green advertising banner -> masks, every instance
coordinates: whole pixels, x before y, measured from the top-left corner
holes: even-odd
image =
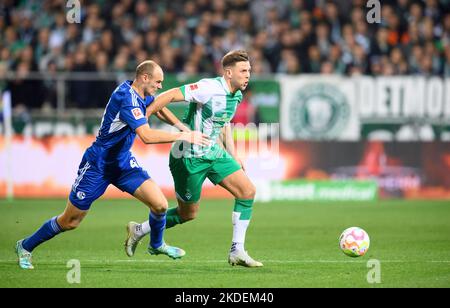
[[[257,183],[257,200],[261,202],[282,201],[372,201],[378,199],[378,186],[376,181],[337,180],[315,181],[299,180],[276,181],[268,183]]]

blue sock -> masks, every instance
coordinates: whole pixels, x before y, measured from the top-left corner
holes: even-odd
[[[55,236],[63,231],[57,222],[57,217],[55,216],[49,220],[44,223],[34,234],[27,238],[22,242],[22,247],[29,252],[32,252],[36,247],[44,242],[49,240]]]
[[[166,222],[166,213],[161,214],[157,214],[152,212],[150,212],[149,218],[150,230],[151,228],[150,235],[150,246],[155,249],[160,247],[163,243],[163,233],[165,228]]]

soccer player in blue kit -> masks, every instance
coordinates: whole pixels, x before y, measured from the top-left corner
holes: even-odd
[[[79,167],[78,176],[73,184],[65,210],[61,215],[52,218],[46,222],[32,235],[16,242],[16,251],[19,261],[19,266],[23,269],[33,269],[32,260],[32,251],[39,245],[51,239],[59,233],[77,228],[88,212],[92,203],[105,193],[107,186],[111,184],[132,195],[150,208],[149,218],[151,227],[150,242],[148,250],[150,254],[164,254],[174,259],[181,258],[185,253],[182,249],[165,244],[163,237],[166,222],[167,200],[160,189],[150,177],[147,172],[140,167],[130,150],[137,134],[145,144],[164,143],[169,143],[179,140],[199,145],[207,145],[209,141],[208,137],[199,132],[185,132],[173,133],[150,129],[146,115],[147,108],[154,100],[154,96],[158,90],[162,88],[163,72],[160,66],[152,61],[145,61],[137,66],[134,81],[127,80],[117,87],[113,93],[106,107],[96,141],[85,152]]]

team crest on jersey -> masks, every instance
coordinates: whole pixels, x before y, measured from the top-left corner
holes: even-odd
[[[77,198],[80,200],[81,200],[85,199],[86,195],[84,192],[79,191],[77,194]]]
[[[190,90],[193,91],[198,89],[198,84],[191,84],[190,86]]]
[[[131,110],[135,119],[137,120],[143,118],[144,118],[144,116],[140,108],[135,108]]]
[[[187,190],[185,196],[187,200],[190,200],[192,197],[192,195],[189,190]]]

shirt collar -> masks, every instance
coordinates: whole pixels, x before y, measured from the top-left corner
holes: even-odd
[[[227,94],[231,94],[230,90],[227,83],[226,82],[224,77],[222,76],[220,79],[220,81]]]
[[[126,82],[128,85],[137,96],[139,98],[145,102],[146,102],[146,97],[141,97],[135,90],[132,86],[133,81],[131,80],[126,80]]]
[[[236,92],[232,93],[231,93],[227,83],[226,82],[224,77],[222,77],[224,76],[220,77],[220,81],[222,85],[226,92],[226,94],[231,95],[233,97],[240,92],[240,90],[239,88]]]

